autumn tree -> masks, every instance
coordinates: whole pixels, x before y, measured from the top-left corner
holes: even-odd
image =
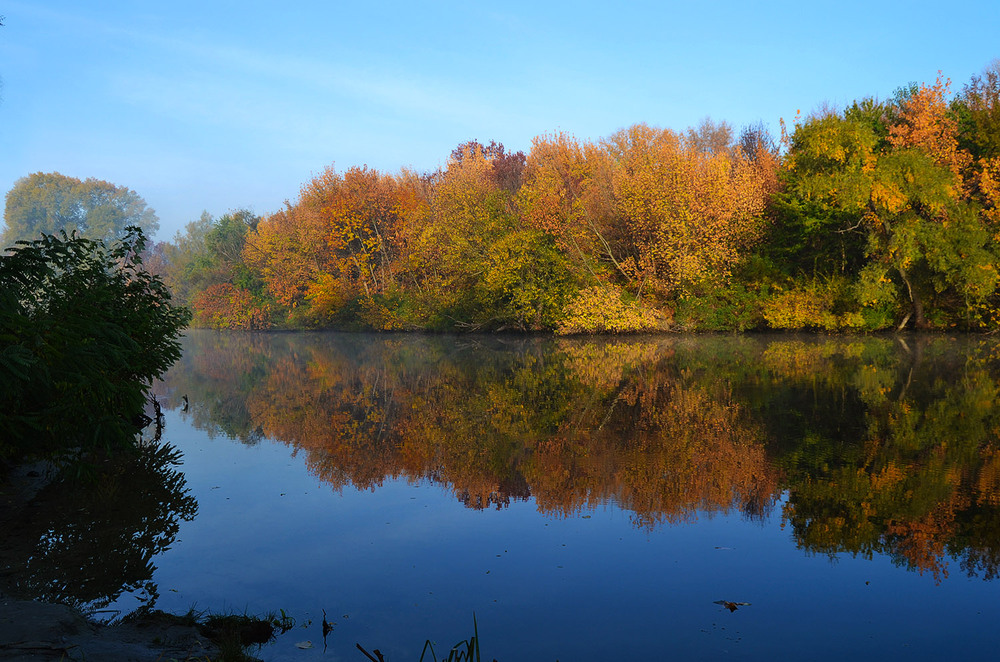
[[[342,290],[349,299],[359,295],[368,299],[385,292],[395,281],[395,263],[399,256],[403,210],[396,197],[396,181],[391,177],[365,167],[353,167],[342,175],[330,168],[314,179],[304,188],[300,204],[312,210],[318,217],[329,256],[328,275],[339,282]]]
[[[610,161],[605,151],[590,143],[582,143],[564,132],[535,138],[526,165],[520,200],[523,216],[529,225],[552,236],[558,247],[572,263],[578,276],[593,285],[607,279],[611,273],[622,271],[615,248],[609,243],[613,236],[613,199]]]
[[[966,203],[961,176],[969,155],[956,147],[955,126],[944,103],[945,85],[939,81],[933,86],[921,86],[902,97],[896,105],[881,112],[879,104],[856,105],[845,112],[813,117],[796,126],[787,160],[789,192],[808,206],[848,225],[837,229],[842,232],[862,231],[866,238],[866,262],[858,275],[857,296],[861,305],[871,307],[899,301],[900,294],[908,303],[902,312],[901,328],[911,317],[918,327],[928,326],[928,304],[967,311],[995,290],[998,277],[987,234],[974,207]]]
[[[513,183],[520,178],[519,170],[523,155],[507,155],[502,146],[495,143],[485,147],[477,142],[461,144],[459,155],[452,159],[434,188],[430,220],[414,239],[411,264],[419,275],[419,286],[432,297],[432,306],[440,311],[442,325],[470,328],[504,328],[535,329],[552,328],[569,296],[575,289],[573,277],[551,237],[522,223]]]
[[[616,209],[624,231],[618,241],[622,247],[622,270],[629,275],[640,293],[646,288],[660,296],[690,291],[703,285],[725,281],[745,250],[759,238],[763,225],[763,213],[773,176],[761,168],[770,165],[755,155],[748,155],[728,142],[729,129],[706,124],[683,138],[668,130],[655,129],[641,124],[619,132],[605,142],[612,159],[612,182]]]
[[[611,281],[623,285],[636,296],[646,293],[661,301],[704,284],[726,280],[742,252],[759,237],[765,200],[776,185],[776,156],[762,137],[747,136],[750,152],[733,144],[731,128],[708,121],[682,135],[641,124],[622,130],[600,144],[582,143],[564,134],[537,139],[529,156],[523,193],[525,218],[536,227],[550,233],[580,271],[595,284]]]
[[[364,167],[352,167],[342,174],[330,167],[303,186],[299,200],[265,219],[248,235],[242,258],[260,275],[276,302],[290,311],[291,319],[307,324],[328,324],[350,311],[363,323],[376,328],[396,328],[403,323],[389,306],[400,284],[398,275],[418,218],[424,215],[427,204],[416,178],[405,172],[395,177]]]
[[[954,178],[954,185],[961,188],[963,173],[973,160],[968,152],[959,148],[958,135],[958,122],[948,106],[947,99],[950,81],[944,81],[939,77],[933,85],[922,84],[901,98],[893,122],[889,128],[888,143],[897,150],[911,148],[919,150],[933,159],[935,164],[950,171]]]
[[[310,286],[327,267],[328,258],[325,239],[317,214],[312,210],[286,204],[286,208],[263,218],[254,230],[249,233],[242,254],[244,260],[264,281],[270,295],[285,309],[293,309],[305,303]]]

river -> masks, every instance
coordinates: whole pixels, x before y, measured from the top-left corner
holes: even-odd
[[[86,503],[83,525],[66,515],[39,524],[39,546],[27,562],[39,596],[62,597],[113,621],[143,604],[174,612],[208,609],[255,613],[283,610],[297,625],[258,653],[263,660],[365,660],[356,643],[390,661],[417,660],[428,639],[442,660],[451,646],[477,632],[484,660],[713,659],[964,659],[994,656],[1000,641],[997,575],[1000,555],[1000,341],[981,337],[654,336],[619,338],[314,334],[245,334],[190,331],[184,339],[184,356],[154,388],[166,411],[163,440],[182,455],[121,472],[144,496],[110,488]],[[88,563],[66,564],[74,544]],[[111,533],[63,536],[58,531],[97,531],[104,525]],[[323,612],[332,628],[324,638]]]

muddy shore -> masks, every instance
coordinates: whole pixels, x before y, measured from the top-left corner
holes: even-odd
[[[87,662],[143,662],[177,660],[206,662],[213,659],[218,652],[193,626],[177,625],[155,617],[140,619],[133,623],[108,626],[93,623],[72,607],[3,597],[0,601],[0,659],[4,662],[37,662],[55,660]]]

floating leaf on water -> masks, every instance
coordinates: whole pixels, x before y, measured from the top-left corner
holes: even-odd
[[[718,600],[713,603],[718,604],[723,606],[732,612],[736,611],[739,606],[750,606],[752,603],[744,602],[735,602],[723,600]]]
[[[298,642],[294,645],[300,649],[311,649],[313,646],[312,642],[307,640],[307,641]]]

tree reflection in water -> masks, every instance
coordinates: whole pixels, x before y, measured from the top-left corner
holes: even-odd
[[[1000,369],[995,340],[934,338],[678,337],[615,339],[389,336],[354,334],[225,334],[191,332],[183,356],[160,389],[190,395],[189,418],[198,426],[252,443],[266,436],[303,452],[310,471],[337,489],[348,484],[367,490],[392,477],[445,483],[469,508],[497,507],[531,497],[541,511],[569,515],[612,501],[626,510],[639,528],[681,522],[708,513],[737,511],[752,519],[765,518],[780,500],[782,517],[802,549],[812,553],[887,554],[898,564],[941,579],[953,558],[966,573],[994,579],[1000,566]]]
[[[153,608],[159,594],[153,578],[155,557],[170,548],[177,535],[181,521],[190,521],[197,515],[197,501],[189,494],[184,475],[177,469],[181,454],[169,445],[155,442],[142,444],[133,452],[125,452],[96,465],[94,478],[81,481],[64,475],[49,484],[10,522],[5,532],[4,573],[13,591],[23,597],[67,604],[92,613],[110,606],[124,593],[132,593],[142,608]]]

